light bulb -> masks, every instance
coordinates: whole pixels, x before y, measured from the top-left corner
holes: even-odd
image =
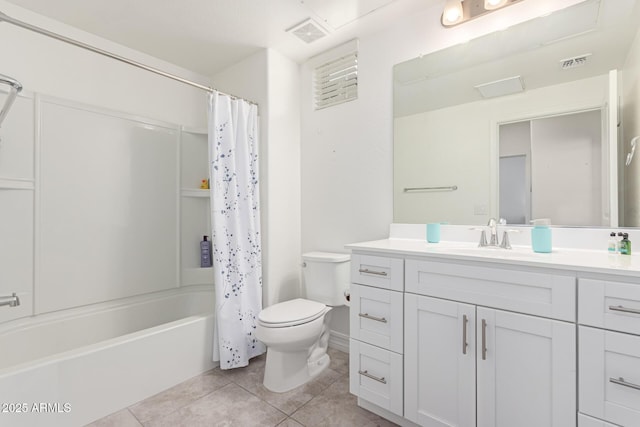
[[[484,8],[487,10],[491,10],[496,9],[502,7],[506,4],[508,0],[485,0],[484,3]]]
[[[462,20],[463,14],[462,4],[460,0],[448,0],[445,6],[443,14],[443,24],[447,25],[451,25],[456,23]]]
[[[451,9],[447,11],[446,15],[446,19],[447,21],[452,23],[457,21],[460,17],[460,14],[458,10],[456,9]]]

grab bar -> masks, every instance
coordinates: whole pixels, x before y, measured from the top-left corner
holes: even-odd
[[[20,301],[18,296],[14,293],[10,296],[0,296],[0,306],[4,306],[7,305],[11,307],[15,307],[20,305]]]
[[[458,188],[457,184],[452,186],[428,187],[420,187],[404,188],[403,192],[414,192],[435,191],[456,191]]]
[[[10,89],[6,99],[4,105],[0,111],[0,127],[16,98],[18,93],[22,90],[22,85],[16,80],[10,77],[0,74],[0,83],[5,84],[10,86]]]

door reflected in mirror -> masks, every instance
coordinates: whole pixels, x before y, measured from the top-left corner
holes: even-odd
[[[592,110],[503,124],[499,125],[499,216],[506,219],[508,224],[529,224],[530,220],[538,218],[551,218],[554,223],[570,226],[609,225],[608,186],[608,149],[602,138],[602,115],[600,110]]]

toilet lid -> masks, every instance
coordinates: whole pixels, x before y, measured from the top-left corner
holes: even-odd
[[[324,314],[326,307],[324,304],[309,300],[299,298],[293,300],[287,301],[270,306],[260,312],[258,317],[260,322],[272,327],[285,326],[292,326],[298,324],[306,323],[314,320]]]

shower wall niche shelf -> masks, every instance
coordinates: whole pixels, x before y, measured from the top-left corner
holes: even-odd
[[[181,285],[194,285],[213,284],[213,268],[200,268],[200,243],[204,235],[211,236],[211,228],[209,190],[199,188],[202,179],[208,179],[208,139],[206,130],[182,127],[180,134],[181,204],[181,217],[180,221],[181,235]]]
[[[210,196],[210,190],[208,189],[200,189],[186,188],[182,188],[181,193],[183,197],[207,198],[211,197]]]

